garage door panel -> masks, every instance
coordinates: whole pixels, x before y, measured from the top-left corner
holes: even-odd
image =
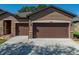
[[[51,23],[44,23],[46,24],[40,23],[42,24],[38,23],[40,24],[34,24],[34,29],[33,27],[34,31],[33,30],[34,34],[33,32],[34,37],[43,38],[67,38],[68,36],[68,24],[62,24],[64,23],[60,24],[62,23],[56,23],[58,24],[54,23],[53,24]]]
[[[17,23],[16,26],[16,35],[28,35],[28,23]]]

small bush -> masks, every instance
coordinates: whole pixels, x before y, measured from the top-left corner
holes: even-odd
[[[73,33],[74,37],[79,38],[79,32],[75,32]]]
[[[0,37],[0,44],[4,43],[6,40],[7,39],[1,39]]]

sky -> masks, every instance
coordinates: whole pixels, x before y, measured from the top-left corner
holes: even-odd
[[[24,6],[38,6],[38,4],[0,4],[0,9],[3,9],[4,10],[15,14],[19,12],[16,12]],[[69,11],[79,16],[79,4],[51,4],[58,7],[67,11]]]

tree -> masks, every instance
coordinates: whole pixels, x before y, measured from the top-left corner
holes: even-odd
[[[20,13],[28,11],[27,7],[23,7],[19,10],[17,11]]]
[[[47,5],[43,4],[39,4],[36,8],[39,10],[41,10],[47,7]]]
[[[34,13],[47,7],[48,6],[44,4],[40,4],[37,6],[25,6],[23,7],[19,10],[18,11],[19,13],[26,12],[30,12]]]
[[[24,7],[23,7],[19,10],[18,11],[19,13],[26,12],[34,12],[38,10],[33,6],[27,6],[29,7],[26,6]]]

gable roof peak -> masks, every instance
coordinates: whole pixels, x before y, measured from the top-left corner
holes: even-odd
[[[65,10],[62,8],[52,5],[51,5],[47,8],[53,8],[57,10],[61,11],[74,17],[78,16],[77,15],[72,13],[71,11]]]
[[[29,16],[33,15],[40,12],[45,10],[51,8],[55,11],[58,10],[56,11],[61,11],[63,13],[68,15],[72,18],[78,16],[69,11],[67,11],[63,9],[53,5],[49,5],[51,6],[48,6],[45,8],[41,10],[31,14]]]
[[[24,12],[16,14],[20,17],[26,17],[31,14],[33,13],[31,12]]]

